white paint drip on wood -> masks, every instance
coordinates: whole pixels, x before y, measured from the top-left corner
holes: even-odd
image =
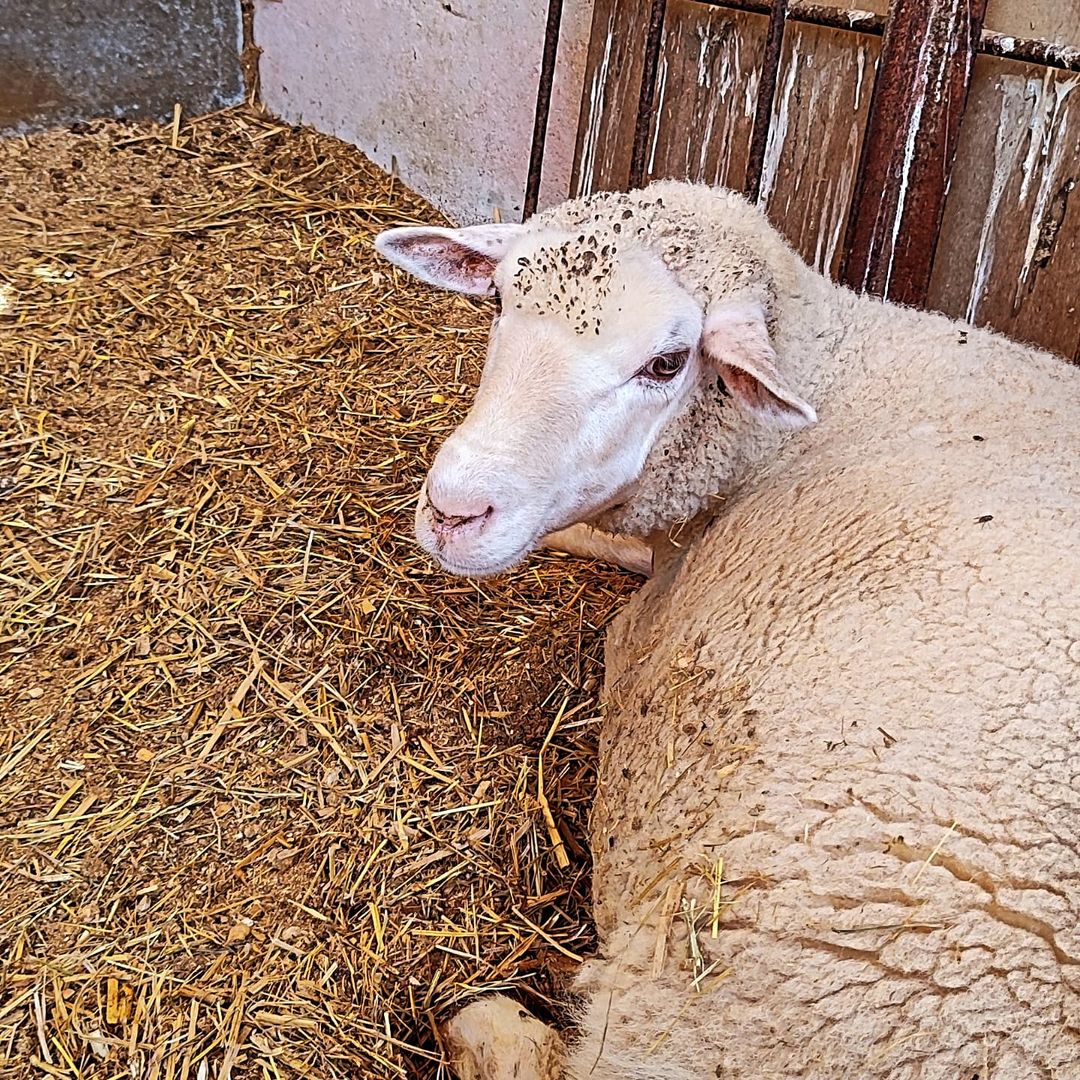
[[[668,74],[668,63],[665,49],[660,61],[656,92],[654,96],[655,105],[651,145],[647,170],[649,178],[654,172],[656,155],[665,102]]]
[[[859,110],[861,103],[861,98],[865,69],[866,51],[865,46],[860,46],[857,51],[857,79],[855,87],[853,106],[854,110]]]
[[[822,178],[822,170],[809,160],[800,172],[816,184],[809,204],[814,214],[810,224],[815,235],[814,266],[823,273],[830,273],[845,235],[849,204],[863,128],[859,110],[862,98],[862,85],[865,78],[867,53],[865,46],[859,46],[855,52],[855,72],[852,80],[851,54],[847,52],[834,56],[829,53],[821,54],[829,58],[812,81],[809,106],[804,112],[811,122],[819,115],[843,116],[847,100],[851,101],[846,144],[843,149],[847,164],[840,168],[828,168],[824,171],[825,187],[822,194],[818,186]],[[847,99],[847,86],[855,83],[852,97]]]
[[[896,211],[893,217],[892,236],[889,241],[889,263],[885,278],[885,295],[889,296],[889,286],[892,282],[892,273],[896,260],[896,241],[900,239],[900,231],[904,216],[919,139],[919,128],[922,122],[922,112],[931,90],[930,81],[930,62],[933,49],[933,40],[929,34],[922,39],[915,69],[915,84],[919,93],[915,100],[915,108],[907,128],[907,137],[904,142],[904,155],[900,168],[899,183],[896,194]],[[949,20],[949,39],[953,34],[953,21],[957,9],[954,5],[954,13]],[[934,95],[936,99],[941,99],[940,87]],[[946,66],[942,65],[939,70],[944,72]]]
[[[769,131],[764,158],[760,200],[763,205],[767,205],[775,188],[778,166],[788,129],[791,99],[798,74],[799,56],[797,43],[792,48],[788,64],[784,89],[776,105]]]
[[[921,44],[917,61],[915,84],[921,90],[916,97],[901,164],[898,189],[898,196],[890,245],[884,292],[888,293],[895,264],[896,246],[908,198],[913,168],[916,161],[919,131],[927,97],[932,93],[935,102],[940,102],[946,83],[949,66],[948,61],[938,65],[936,77],[932,86],[930,79],[930,66],[934,42],[928,33]],[[957,39],[957,21],[960,16],[961,5],[955,4],[951,11],[946,37],[954,54],[962,45]]]
[[[744,96],[744,103],[743,115],[748,118],[754,115],[758,89],[760,84],[760,71],[754,70],[748,80]]]
[[[615,10],[613,9],[609,19],[602,58],[592,80],[589,97],[589,114],[584,141],[581,170],[581,195],[589,195],[593,189],[596,153],[604,114],[605,95],[614,37]]]
[[[847,14],[849,26],[854,29],[866,24],[874,22],[877,17],[874,12],[860,9],[852,9]]]
[[[730,158],[734,142],[735,109],[733,92],[737,81],[741,74],[740,33],[738,30],[725,37],[719,35],[712,40],[721,44],[719,56],[718,87],[715,100],[724,104],[724,126],[721,141],[721,159],[725,177],[730,168]],[[699,175],[704,179],[704,171],[707,149],[710,144],[702,147]],[[710,116],[709,130],[711,135],[715,114],[715,107]]]
[[[917,148],[919,128],[925,102],[926,86],[922,85],[922,89],[915,101],[914,113],[909,123],[909,127],[899,179],[897,208],[895,212],[884,291],[887,296],[895,262],[896,243],[898,239],[903,213],[906,205],[912,169]],[[920,50],[916,78],[919,84],[925,84],[927,79],[926,63],[925,58],[930,45],[927,39]]]
[[[758,77],[757,71],[744,72],[741,54],[741,27],[737,27],[727,38],[721,55],[719,79],[721,90],[716,96],[710,111],[708,128],[709,134],[708,145],[703,148],[700,156],[702,180],[710,179],[705,174],[708,147],[713,145],[712,136],[718,109],[723,108],[723,127],[716,144],[719,150],[711,181],[715,184],[727,183],[730,171],[732,151],[743,141],[738,136],[739,113],[744,117],[752,115]],[[742,109],[739,108],[737,85],[742,80]]]
[[[749,115],[746,111],[746,102],[753,99],[758,76],[756,70],[746,73],[742,61],[741,51],[742,37],[741,28],[737,28],[730,38],[732,55],[731,64],[733,87],[739,79],[744,80],[743,107],[743,117]],[[734,95],[730,108],[726,109],[723,139],[723,153],[720,155],[714,182],[719,184],[722,170],[723,179],[726,184],[730,173],[732,151],[735,144],[735,135],[738,125],[738,105]]]
[[[978,314],[978,308],[985,294],[995,255],[994,226],[998,219],[998,213],[1007,185],[1019,158],[1022,141],[1027,129],[1023,121],[1025,92],[1024,79],[1005,77],[999,84],[1002,95],[994,149],[994,163],[986,212],[983,221],[977,250],[970,294],[965,317],[969,323],[975,324]]]
[[[813,264],[820,271],[823,265],[823,260],[826,251],[825,242],[825,229],[824,224],[829,212],[832,208],[834,182],[830,176],[823,201],[824,207],[817,231],[815,252]]]
[[[831,222],[831,229],[828,233],[829,239],[823,258],[818,260],[818,268],[821,273],[830,274],[838,251],[846,231],[848,211],[861,129],[859,125],[853,125],[849,132],[848,150],[850,166],[846,168],[839,184],[835,189],[830,179],[828,209]],[[826,234],[824,223],[821,228],[821,234]]]
[[[994,163],[988,199],[980,233],[966,315],[969,322],[977,322],[980,307],[988,294],[995,260],[995,235],[1003,216],[999,212],[1006,191],[1019,171],[1017,207],[1029,219],[1028,235],[1023,258],[1017,277],[1017,290],[1029,284],[1045,217],[1055,193],[1065,181],[1062,173],[1074,159],[1075,146],[1068,141],[1069,120],[1066,101],[1080,83],[1080,77],[1059,81],[1059,76],[1048,69],[1041,78],[1007,74],[1001,76],[996,83],[1001,99],[994,151]]]
[[[1040,183],[1029,218],[1029,233],[1019,280],[1020,285],[1026,285],[1031,273],[1044,218],[1054,191],[1058,187],[1061,163],[1068,151],[1068,114],[1061,109],[1071,93],[1080,82],[1080,77],[1064,82],[1054,82],[1052,96],[1046,93],[1046,82],[1043,86],[1043,106],[1039,111],[1043,121],[1040,155],[1042,159]],[[1032,143],[1036,142],[1034,125],[1032,131]],[[1025,173],[1025,183],[1030,174]]]
[[[706,117],[706,124],[699,148],[697,171],[697,178],[704,181],[708,151],[712,143],[712,137],[717,113],[720,103],[718,99],[713,99]]]
[[[1032,114],[1029,119],[1030,123],[1030,137],[1027,154],[1022,167],[1022,180],[1018,200],[1020,207],[1027,201],[1030,191],[1030,186],[1038,158],[1045,157],[1047,149],[1047,124],[1048,118],[1045,105],[1051,72],[1047,69],[1042,80],[1030,79],[1024,80],[1006,77],[999,86],[1008,81],[1026,84],[1026,95],[1033,103]]]
[[[700,123],[694,123],[688,131],[686,148],[685,171],[687,179],[705,180],[708,153],[713,144],[713,134],[718,111],[722,106],[726,107],[734,77],[730,69],[730,52],[724,49],[719,55],[720,67],[719,74],[720,82],[717,92],[712,92],[716,62],[714,56],[714,45],[723,44],[723,35],[713,34],[707,24],[697,26],[696,33],[698,38],[697,81],[698,89],[710,91],[705,97],[708,102],[703,131],[699,139],[696,165],[692,164],[693,154],[691,131],[700,129]]]
[[[699,26],[697,32],[699,43],[699,48],[697,61],[698,77],[698,87],[710,88],[712,84],[710,67],[708,63],[708,52],[713,40],[706,26]]]

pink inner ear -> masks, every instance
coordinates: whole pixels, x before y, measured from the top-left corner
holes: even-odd
[[[757,378],[740,368],[727,364],[720,364],[720,374],[725,384],[733,395],[741,400],[753,410],[767,411],[776,407],[778,399]]]
[[[816,421],[816,415],[812,407],[798,396],[787,384],[776,364],[776,358],[765,322],[764,313],[759,304],[735,303],[711,313],[706,322],[703,342],[704,349],[732,394],[745,408],[774,425],[785,428],[799,428]]]
[[[449,238],[413,237],[401,243],[400,249],[404,255],[424,265],[432,275],[473,292],[489,290],[497,263],[489,256],[474,250]]]

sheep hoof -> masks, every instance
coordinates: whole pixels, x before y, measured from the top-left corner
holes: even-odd
[[[550,534],[543,538],[541,546],[550,550],[558,550],[574,556],[606,562],[648,578],[653,574],[653,548],[646,542],[636,538],[608,533],[584,523],[579,523]]]
[[[461,1080],[559,1080],[562,1076],[566,1048],[558,1035],[517,1003],[502,995],[489,995],[471,1004],[454,1016],[444,1027],[442,1032],[448,1053],[450,1067]]]

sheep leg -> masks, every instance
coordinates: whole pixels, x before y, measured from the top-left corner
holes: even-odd
[[[547,535],[540,543],[543,548],[561,551],[574,556],[613,563],[631,572],[650,578],[653,572],[653,548],[643,540],[604,532],[584,523],[580,523]]]
[[[502,995],[494,994],[476,1001],[455,1015],[445,1026],[442,1033],[448,1051],[449,1065],[461,1080],[561,1080],[565,1060],[565,1046],[558,1035],[517,1003]]]

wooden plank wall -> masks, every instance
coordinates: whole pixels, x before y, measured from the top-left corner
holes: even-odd
[[[929,306],[1080,360],[1080,192],[1073,192],[1080,179],[1080,76],[987,57],[978,58],[931,285]],[[762,184],[762,201],[770,218],[810,264],[836,277],[881,43],[876,36],[791,22],[786,29]],[[691,0],[669,0],[663,33],[647,159],[647,179],[668,177],[743,187],[767,19]],[[596,0],[575,173],[575,192],[627,188],[649,8],[646,0]]]
[[[962,130],[954,183],[949,195],[930,290],[929,306],[980,325],[990,325],[1013,337],[1034,342],[1080,362],[1080,193],[1075,190],[1080,177],[1080,75],[980,56]]]
[[[656,92],[657,109],[653,117],[645,178],[676,177],[728,186],[741,186],[745,175],[754,116],[761,53],[764,48],[768,23],[767,18],[751,15],[737,19],[719,7],[701,9],[702,5],[688,0],[669,0],[657,73]]]
[[[876,37],[793,23],[786,31],[762,184],[762,197],[771,218],[807,259],[820,268],[836,272],[880,45]],[[768,19],[690,0],[669,0],[663,30],[645,179],[676,178],[742,188],[745,175]],[[575,193],[627,187],[645,44],[646,5],[634,0],[597,0],[580,130]]]
[[[629,183],[630,166],[644,61],[648,5],[640,0],[596,0],[594,10],[574,168],[574,194],[583,195],[596,191],[626,189]]]
[[[761,199],[771,220],[811,265],[835,277],[838,270],[853,188],[881,44],[878,37],[792,23],[787,28],[763,171]]]

